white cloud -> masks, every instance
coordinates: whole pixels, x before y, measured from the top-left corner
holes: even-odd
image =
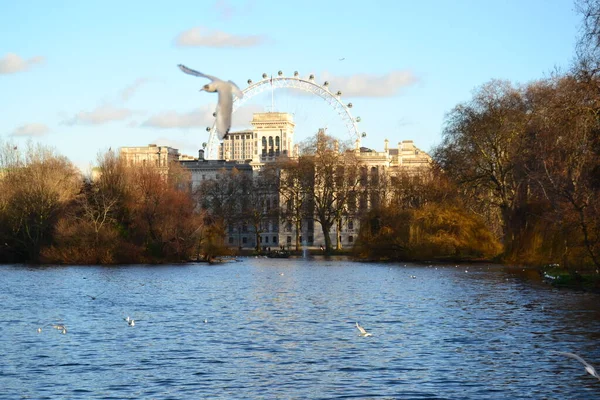
[[[91,111],[81,111],[71,118],[62,122],[63,124],[70,125],[100,125],[114,121],[121,121],[126,119],[133,115],[133,111],[127,108],[119,108],[107,104],[98,107]]]
[[[9,136],[18,137],[37,137],[45,135],[49,130],[48,126],[44,124],[38,123],[30,123],[17,127]]]
[[[143,127],[166,129],[180,128],[180,129],[213,127],[215,119],[213,115],[216,108],[216,104],[211,104],[189,112],[180,113],[176,111],[166,111],[152,116],[140,125]],[[249,122],[255,112],[261,112],[265,109],[261,106],[255,105],[247,105],[239,108],[232,116],[232,127],[243,126],[249,126]]]
[[[138,78],[134,83],[128,86],[124,89],[121,92],[121,99],[124,101],[128,101],[142,85],[148,82],[150,80],[147,78]]]
[[[250,47],[259,45],[265,42],[265,37],[260,35],[249,35],[247,36],[235,35],[220,31],[215,30],[211,31],[201,27],[195,27],[181,33],[176,37],[175,42],[177,46],[200,47],[214,47],[218,48],[229,47]]]
[[[418,79],[410,70],[395,70],[383,75],[363,74],[356,74],[348,76],[336,76],[328,72],[324,72],[321,77],[322,81],[329,81],[329,87],[331,91],[335,93],[339,90],[344,96],[353,97],[389,97],[398,94],[400,90],[416,83]]]
[[[2,58],[0,58],[0,74],[8,74],[15,73],[28,70],[32,66],[36,64],[43,63],[45,58],[41,56],[37,56],[26,60],[14,53],[8,53]]]

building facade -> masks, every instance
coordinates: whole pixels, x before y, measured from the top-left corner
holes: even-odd
[[[283,157],[298,158],[298,147],[294,142],[294,131],[295,125],[291,114],[276,112],[272,113],[255,113],[251,122],[252,130],[232,132],[225,136],[219,150],[221,160],[205,160],[203,150],[199,150],[198,157],[182,156],[177,149],[152,144],[146,147],[121,147],[121,154],[129,164],[140,164],[153,165],[159,168],[167,168],[170,162],[177,161],[191,172],[192,189],[198,188],[204,180],[219,179],[219,174],[236,169],[241,172],[256,177],[265,165]],[[226,244],[233,247],[269,247],[274,248],[295,246],[297,234],[303,246],[310,247],[318,247],[325,244],[321,226],[312,218],[306,218],[302,223],[302,232],[296,233],[293,224],[280,217],[273,218],[272,209],[280,206],[282,200],[277,187],[273,187],[270,194],[263,203],[265,216],[258,244],[255,235],[248,226],[240,222],[227,228]],[[430,167],[432,157],[415,146],[411,139],[398,142],[397,147],[391,148],[387,139],[384,142],[384,150],[379,152],[363,147],[356,142],[353,155],[360,165],[361,185],[371,185],[383,178],[403,173],[414,174]],[[341,225],[333,228],[331,234],[332,243],[336,243],[338,236],[343,248],[351,246],[358,235],[359,228],[358,211],[365,212],[378,201],[375,196],[363,190],[356,200],[357,212],[348,212]]]

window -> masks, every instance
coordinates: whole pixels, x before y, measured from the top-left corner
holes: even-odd
[[[348,238],[348,242],[351,243],[353,243],[353,236],[349,236]]]
[[[245,245],[247,242],[247,237],[243,237],[242,240],[242,241]]]
[[[349,220],[348,223],[348,229],[353,230],[354,228],[353,224],[353,220]]]
[[[234,238],[230,236],[229,239],[229,244],[233,244],[234,242]]]
[[[289,245],[292,241],[292,237],[291,236],[287,236],[286,240]]]
[[[272,239],[272,241],[275,245],[277,242],[277,236],[273,236]]]
[[[313,236],[308,236],[308,244],[311,245],[315,242],[314,241]]]
[[[266,236],[265,236],[264,240],[265,238],[265,243],[269,243],[269,238],[270,237]]]

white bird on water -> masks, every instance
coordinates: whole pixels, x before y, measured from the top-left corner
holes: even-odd
[[[368,332],[361,326],[360,326],[358,322],[356,322],[356,326],[357,328],[360,332],[360,336],[367,337],[372,336],[372,334]]]
[[[243,96],[243,93],[235,83],[231,81],[224,81],[216,77],[199,72],[189,68],[181,64],[177,65],[184,73],[199,77],[203,77],[211,80],[211,82],[203,86],[202,90],[213,93],[218,91],[218,103],[216,113],[216,127],[220,141],[228,133],[231,127],[232,114],[233,110],[233,99],[232,94],[235,94],[240,100]]]
[[[587,372],[591,375],[600,380],[600,376],[597,372],[594,367],[585,361],[584,359],[577,355],[573,353],[565,352],[557,352],[557,353],[574,359],[580,362],[584,365],[586,372]]]

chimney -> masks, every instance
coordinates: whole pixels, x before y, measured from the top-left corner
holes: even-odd
[[[204,161],[204,151],[203,149],[199,149],[199,153],[198,158],[199,161]]]

